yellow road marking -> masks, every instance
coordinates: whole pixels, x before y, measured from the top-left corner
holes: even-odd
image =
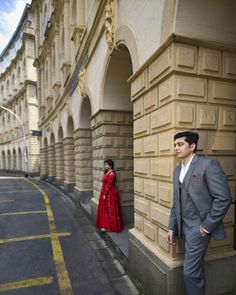
[[[0,214],[0,216],[6,216],[17,215],[21,215],[34,214],[38,214],[42,213],[46,214],[47,212],[48,211],[43,211],[44,210],[40,211],[35,211],[19,212],[3,213]]]
[[[0,203],[4,203],[13,202],[16,200],[0,200]]]
[[[57,274],[58,283],[61,295],[72,295],[73,293],[72,288],[69,277],[66,267],[62,250],[59,239],[57,235],[51,235],[57,233],[57,231],[53,213],[51,208],[50,203],[48,196],[45,191],[40,188],[39,186],[32,182],[27,179],[24,180],[26,181],[32,185],[38,190],[42,193],[44,200],[46,208],[48,219],[49,225],[49,229],[51,236],[51,241],[53,256]]]
[[[48,284],[51,284],[53,281],[53,277],[49,276],[50,277],[42,277],[33,279],[25,280],[20,281],[16,282],[1,284],[0,285],[0,291],[8,291],[16,289],[33,287],[36,286],[40,286]]]
[[[26,241],[40,239],[50,238],[52,239],[60,237],[64,237],[72,235],[71,234],[66,232],[64,233],[54,233],[42,235],[26,236],[21,237],[17,237],[5,239],[0,239],[0,244],[4,244],[13,242]]]

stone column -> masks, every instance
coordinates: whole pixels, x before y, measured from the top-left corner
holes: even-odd
[[[129,241],[129,267],[134,276],[140,280],[150,295],[155,294],[157,287],[160,294],[176,295],[184,293],[182,269],[183,255],[179,239],[175,247],[168,247],[166,240],[170,210],[172,204],[173,190],[173,182],[172,173],[177,163],[173,147],[173,138],[175,133],[186,130],[195,130],[201,135],[197,154],[208,155],[218,159],[226,172],[233,193],[235,197],[236,163],[236,136],[235,132],[236,113],[235,109],[236,103],[236,67],[234,62],[236,58],[236,52],[227,51],[225,47],[219,48],[191,40],[188,45],[186,41],[166,45],[162,52],[157,52],[155,59],[150,60],[146,67],[131,79],[131,94],[134,107],[134,186],[135,198],[134,202],[135,214],[135,228],[130,230]],[[211,240],[206,257],[206,261],[212,261],[207,266],[207,285],[214,289],[211,294],[217,295],[229,292],[224,287],[221,280],[215,280],[221,269],[230,269],[224,275],[229,283],[234,281],[231,269],[235,269],[236,253],[233,249],[234,206],[232,205],[224,220],[227,239],[222,241]],[[148,278],[142,275],[146,272],[150,272]],[[228,289],[234,290],[233,282]],[[150,278],[153,283],[150,287]]]
[[[92,200],[92,218],[95,218],[97,208],[97,204],[100,192],[104,166],[104,160],[110,158],[114,160],[117,177],[117,187],[120,194],[123,218],[125,224],[133,223],[133,197],[134,199],[133,190],[133,122],[132,113],[124,111],[117,111],[101,111],[94,116],[91,121],[93,148],[93,162],[94,184],[93,182],[94,190],[94,197]]]
[[[56,161],[55,154],[55,146],[53,145],[54,146],[49,146],[48,149],[48,180],[50,181],[54,181],[56,176],[56,171],[55,166],[56,168],[55,159]]]
[[[59,186],[62,186],[64,183],[64,156],[63,143],[61,142],[57,142],[55,146],[56,162],[56,181]]]
[[[67,192],[74,191],[75,179],[75,159],[74,142],[74,138],[72,137],[68,137],[63,140],[64,152],[64,169],[65,176],[64,187]]]
[[[92,138],[91,129],[77,129],[74,134],[75,142],[75,161],[76,165],[75,166],[76,182],[75,191],[79,197],[79,201],[83,203],[89,203],[92,197],[93,191],[93,172],[92,167],[93,169],[92,152]]]
[[[71,44],[70,37],[70,18],[69,20],[70,15],[70,11],[69,0],[65,0],[64,3],[64,36],[65,40],[64,55],[64,60],[66,63],[70,62],[70,42]]]
[[[41,148],[40,151],[40,165],[41,169],[40,174],[40,179],[44,180],[45,179],[48,177],[48,149],[46,148]]]

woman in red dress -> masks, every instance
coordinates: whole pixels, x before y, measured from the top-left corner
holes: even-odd
[[[102,181],[102,187],[100,195],[97,214],[96,223],[96,227],[101,230],[104,231],[118,232],[122,231],[123,227],[122,219],[121,215],[120,202],[119,194],[117,190],[115,185],[116,175],[114,169],[114,164],[113,160],[109,159],[109,160],[104,161],[104,170],[105,168],[104,175]]]

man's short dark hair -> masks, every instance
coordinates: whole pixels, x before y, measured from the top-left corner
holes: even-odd
[[[190,145],[194,143],[196,146],[194,150],[194,154],[196,152],[197,148],[197,146],[199,138],[199,134],[195,132],[189,131],[183,131],[185,132],[180,132],[174,135],[174,140],[176,140],[176,139],[184,137],[186,142],[190,143],[188,144]]]

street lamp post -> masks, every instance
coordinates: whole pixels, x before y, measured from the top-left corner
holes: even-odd
[[[13,111],[1,105],[0,104],[0,108],[1,108],[7,111],[15,117],[16,117],[18,121],[19,121],[22,128],[23,135],[24,149],[24,165],[25,177],[28,177],[28,162],[27,151],[26,142],[25,129],[23,123],[20,118],[20,117],[16,115]]]

